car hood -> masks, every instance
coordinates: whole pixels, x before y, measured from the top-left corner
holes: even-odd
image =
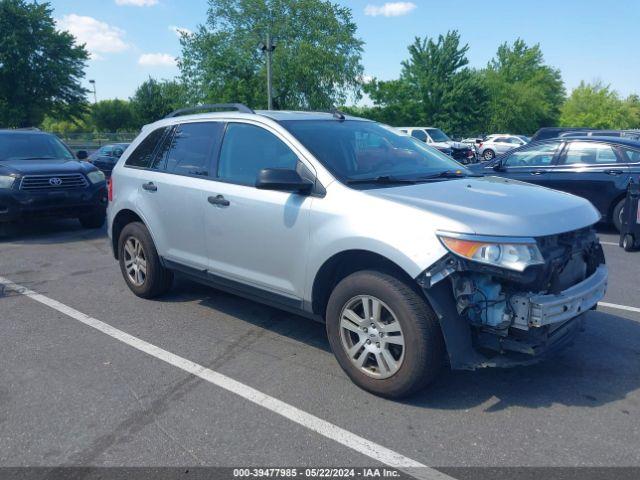
[[[488,177],[474,178],[467,178],[372,190],[365,193],[399,204],[419,209],[433,215],[452,220],[457,224],[466,226],[467,231],[459,233],[471,233],[483,235],[536,237],[561,233],[587,227],[599,221],[601,214],[586,200],[576,196],[534,185],[498,177]]]
[[[86,162],[75,160],[61,159],[59,160],[51,159],[41,160],[14,160],[0,161],[0,169],[16,174],[27,175],[55,173],[84,173],[95,169],[96,168]]]
[[[449,141],[447,142],[433,142],[431,145],[437,148],[445,148],[462,149],[466,150],[470,148],[470,146],[466,144],[459,142]]]

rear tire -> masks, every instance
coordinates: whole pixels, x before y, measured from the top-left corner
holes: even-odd
[[[406,283],[391,275],[375,271],[360,271],[346,277],[335,287],[329,299],[326,315],[326,326],[329,342],[339,364],[355,384],[374,394],[389,398],[399,398],[407,396],[423,388],[435,378],[443,364],[444,344],[440,327],[436,316],[425,300]]]
[[[78,219],[83,228],[92,229],[99,229],[104,225],[106,217],[106,212],[101,212],[97,213],[80,217]]]
[[[483,157],[485,161],[491,161],[496,156],[494,151],[490,149],[488,149],[483,152]]]
[[[624,207],[626,198],[625,200],[624,198],[618,202],[613,210],[612,215],[612,222],[614,226],[619,233],[622,229],[622,221],[624,213]]]
[[[162,295],[170,289],[173,279],[173,273],[162,266],[160,259],[150,234],[145,225],[139,222],[134,222],[126,225],[121,232],[118,242],[118,255],[121,271],[128,286],[134,294],[142,298],[150,299]]]
[[[635,250],[635,239],[633,235],[631,234],[626,234],[623,238],[623,249],[628,252],[631,252]]]

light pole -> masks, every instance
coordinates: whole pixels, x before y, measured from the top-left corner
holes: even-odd
[[[96,82],[94,79],[90,79],[89,82],[91,85],[92,83],[94,99],[94,104],[97,104],[96,84]]]
[[[267,76],[268,109],[269,110],[273,110],[272,85],[272,54],[276,47],[275,43],[272,38],[270,33],[267,33],[265,43],[260,43],[259,47],[266,56]]]

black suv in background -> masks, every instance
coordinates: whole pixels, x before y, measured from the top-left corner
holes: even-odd
[[[495,175],[531,183],[577,195],[587,199],[600,211],[604,221],[612,223],[619,231],[622,223],[624,202],[628,186],[632,179],[637,182],[640,177],[640,142],[623,138],[584,136],[586,137],[564,137],[530,143],[487,162],[471,166],[471,170],[488,175]]]
[[[116,144],[111,144],[103,146],[88,157],[88,161],[104,172],[107,177],[110,177],[112,169],[129,145],[128,143],[118,143]]]
[[[0,225],[15,221],[37,217],[65,217],[78,218],[84,228],[99,228],[104,224],[107,199],[105,175],[89,162],[78,161],[87,157],[86,152],[78,152],[78,160],[65,144],[53,135],[38,131],[0,130]]]

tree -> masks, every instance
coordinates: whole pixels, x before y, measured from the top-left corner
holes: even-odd
[[[126,131],[132,129],[134,124],[132,110],[130,102],[117,99],[112,100],[102,100],[91,107],[91,119],[97,131],[102,132],[109,132]]]
[[[444,35],[440,35],[436,41],[430,38],[416,38],[413,44],[409,46],[409,59],[402,62],[402,71],[399,79],[388,81],[375,80],[364,86],[364,91],[369,94],[375,106],[373,112],[385,121],[394,124],[435,125],[452,134],[480,133],[483,123],[483,115],[487,99],[482,77],[475,71],[467,67],[468,61],[466,56],[468,45],[460,46],[460,34],[456,31],[451,31]]]
[[[355,37],[356,25],[353,21],[350,9],[326,0],[209,0],[207,24],[200,26],[193,35],[182,35],[182,57],[179,62],[183,83],[189,86],[188,96],[192,103],[207,102],[242,102],[254,107],[267,107],[265,57],[258,47],[268,32],[278,44],[273,54],[273,83],[274,109],[326,109],[345,102],[348,97],[359,95],[360,81],[363,71],[361,56],[363,42]]]
[[[0,89],[0,125],[11,127],[39,126],[47,113],[59,118],[69,119],[79,116],[86,110],[86,90],[79,83],[84,76],[84,67],[89,55],[84,46],[76,44],[73,36],[66,32],[60,32],[56,30],[49,3],[26,2],[25,0],[0,0]]]
[[[181,84],[175,81],[158,81],[152,78],[150,78],[139,86],[131,99],[131,107],[134,123],[139,127],[146,124],[154,122],[164,117],[168,114],[177,109],[185,106],[185,87]]]
[[[631,96],[626,100],[620,99],[618,93],[600,82],[596,82],[592,84],[581,82],[579,86],[573,90],[563,107],[560,122],[562,126],[577,127],[585,127],[599,129],[613,129],[636,128],[640,127],[640,103],[637,96]]]
[[[495,132],[534,133],[539,127],[557,125],[565,95],[565,91],[560,71],[544,64],[544,59],[539,44],[529,48],[523,40],[518,39],[511,46],[505,43],[499,47],[495,58],[490,61],[484,74],[489,97],[488,112],[488,130]]]

